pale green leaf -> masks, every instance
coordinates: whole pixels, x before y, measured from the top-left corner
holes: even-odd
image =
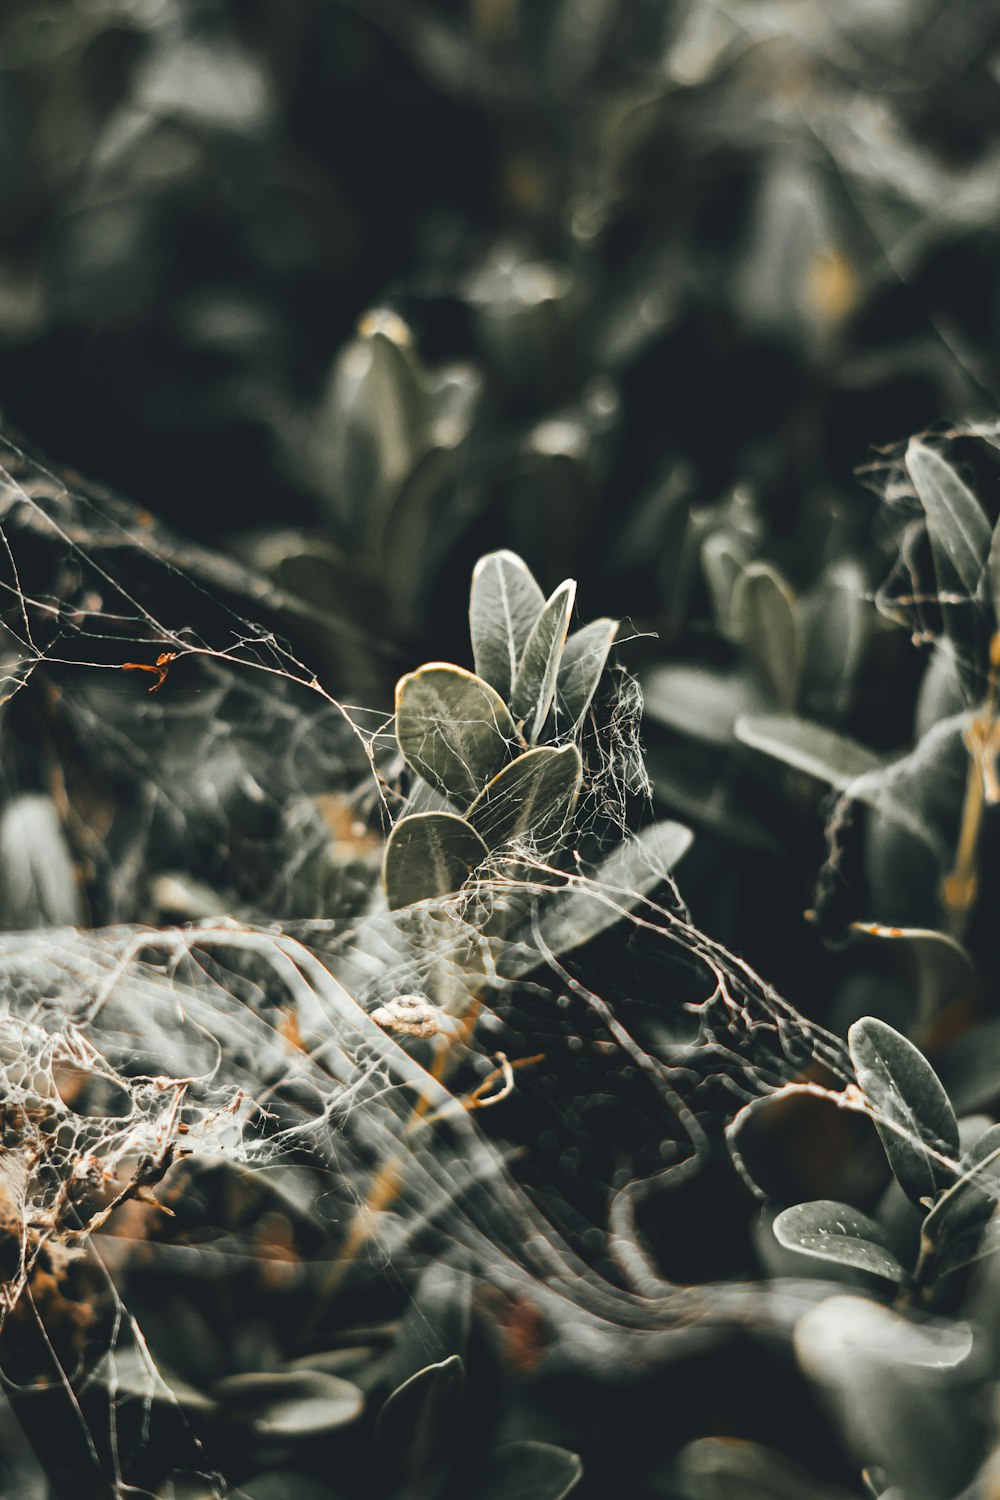
[[[886,1235],[878,1223],[848,1205],[828,1200],[817,1200],[796,1205],[785,1210],[774,1219],[774,1235],[785,1248],[813,1257],[867,1271],[896,1282],[904,1278],[904,1269],[889,1245]]]
[[[554,702],[541,736],[545,740],[573,736],[577,734],[597,689],[618,629],[618,621],[602,618],[590,623],[572,634],[566,642],[558,672]]]
[[[768,755],[793,769],[819,779],[839,791],[846,791],[860,777],[883,766],[880,758],[866,747],[851,738],[794,715],[753,715],[739,718],[735,727],[736,737],[743,743]]]
[[[469,614],[475,668],[478,675],[498,690],[507,701],[511,698],[517,666],[529,637],[545,606],[545,599],[541,589],[523,561],[513,552],[502,550],[481,557],[473,572]]]
[[[532,841],[544,839],[562,824],[576,799],[582,780],[581,754],[574,743],[557,748],[545,746],[533,748],[510,763],[490,782],[468,810],[468,820],[490,848],[516,840]]]
[[[918,439],[911,439],[904,462],[924,510],[931,544],[936,559],[945,559],[971,598],[977,596],[991,544],[991,528],[979,503],[951,465],[941,454]]]
[[[531,744],[538,738],[553,702],[559,670],[575,599],[576,583],[568,579],[557,589],[546,603],[529,636],[518,664],[511,700],[511,712],[515,720],[524,726],[525,736]]]
[[[495,689],[474,674],[451,664],[430,663],[401,678],[396,689],[396,736],[402,752],[410,766],[431,785],[465,806],[472,801],[498,772],[519,740],[507,707]]]
[[[888,1024],[874,1017],[864,1017],[849,1028],[848,1043],[860,1088],[873,1109],[873,1119],[894,1174],[907,1195],[916,1203],[952,1185],[956,1175],[929,1153],[933,1151],[956,1161],[959,1154],[959,1133],[954,1111],[940,1080],[919,1049]]]

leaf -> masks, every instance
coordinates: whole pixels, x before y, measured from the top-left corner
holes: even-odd
[[[508,764],[486,787],[468,810],[468,821],[491,849],[512,841],[541,839],[562,823],[574,803],[582,781],[582,759],[575,743],[559,747],[537,746]]]
[[[713,609],[716,625],[723,635],[730,636],[732,631],[733,600],[737,584],[747,562],[746,550],[726,530],[716,530],[709,533],[702,542],[700,558]]]
[[[679,663],[656,666],[644,674],[641,680],[644,712],[649,717],[671,729],[706,743],[721,745],[732,745],[737,719],[764,712],[768,706],[767,695],[748,671],[724,671]]]
[[[462,818],[451,813],[429,812],[414,814],[401,818],[393,828],[387,841],[383,864],[383,881],[390,909],[395,910],[421,900],[444,896],[459,890],[469,876],[488,856],[488,849],[474,829]]]
[[[778,573],[765,563],[751,563],[741,575],[734,589],[730,624],[733,637],[759,666],[780,707],[790,710],[797,697],[802,661],[802,642],[791,594]]]
[[[357,1419],[365,1405],[362,1393],[353,1383],[312,1369],[291,1371],[241,1374],[228,1377],[214,1384],[212,1395],[234,1414],[251,1421],[256,1433],[263,1437],[278,1439],[310,1438],[345,1426]]]
[[[979,503],[951,465],[935,450],[917,439],[911,439],[906,454],[906,468],[925,513],[928,532],[936,561],[946,559],[970,597],[977,596],[991,544],[991,528]]]
[[[978,1242],[997,1206],[1000,1189],[1000,1126],[994,1125],[983,1131],[961,1161],[962,1174],[938,1200],[924,1221],[922,1232],[926,1240],[937,1247],[936,1265],[939,1275],[991,1252],[989,1248],[979,1249]]]
[[[820,1484],[813,1475],[783,1454],[746,1439],[710,1437],[693,1440],[682,1450],[678,1463],[684,1500],[847,1500],[847,1492]]]
[[[519,1441],[502,1445],[487,1455],[482,1483],[476,1489],[477,1500],[563,1500],[578,1484],[583,1472],[581,1460],[576,1454],[555,1445],[538,1441]]]
[[[426,1366],[395,1389],[380,1410],[375,1425],[375,1436],[387,1451],[394,1464],[412,1476],[427,1472],[439,1452],[454,1442],[454,1428],[465,1386],[465,1370],[461,1357],[454,1355],[444,1361]]]
[[[578,882],[546,899],[538,918],[539,932],[546,946],[556,955],[564,955],[581,946],[612,926],[641,902],[682,859],[695,837],[690,830],[674,821],[661,821],[631,837],[600,865],[589,880]]]
[[[989,590],[996,624],[1000,626],[1000,520],[993,531],[988,554],[986,567]]]
[[[578,732],[597,689],[620,623],[612,619],[602,618],[590,623],[570,636],[564,649],[556,683],[555,698],[541,736],[545,740],[574,737]]]
[[[861,776],[881,768],[882,762],[876,754],[850,738],[794,715],[766,715],[739,718],[735,727],[737,740],[769,755],[794,769],[816,778],[841,791],[846,791]]]
[[[827,1200],[817,1200],[789,1207],[776,1217],[773,1226],[775,1236],[785,1248],[807,1255],[870,1272],[896,1282],[904,1280],[904,1269],[891,1249],[881,1225],[846,1204]]]
[[[464,805],[473,801],[483,787],[500,771],[518,737],[507,707],[493,687],[465,669],[445,663],[430,663],[401,678],[396,687],[396,736],[402,752],[410,766],[434,787]]]
[[[972,1328],[953,1319],[920,1319],[902,1315],[869,1297],[838,1295],[821,1300],[799,1319],[794,1332],[794,1348],[801,1368],[816,1386],[850,1449],[868,1464],[884,1467],[907,1500],[934,1500],[956,1495],[965,1483],[970,1445],[975,1439],[975,1417],[970,1410],[968,1357],[973,1347]]]
[[[511,698],[516,670],[528,639],[545,605],[545,596],[525,563],[513,552],[502,550],[481,557],[473,572],[469,614],[471,637],[476,671],[481,678],[497,689],[507,701]]]
[[[0,818],[0,925],[7,930],[21,930],[47,926],[77,926],[84,921],[79,884],[55,803],[45,795],[28,793],[18,796],[8,804]]]
[[[923,1145],[957,1160],[960,1151],[957,1121],[947,1095],[932,1067],[913,1044],[884,1022],[873,1017],[863,1017],[849,1029],[848,1044],[860,1088],[874,1111],[874,1122],[893,1173],[908,1196],[917,1203],[954,1183],[954,1173],[928,1155]]]
[[[975,968],[966,950],[953,938],[932,929],[906,928],[855,922],[850,925],[851,933],[862,939],[872,939],[884,945],[892,957],[897,959],[904,980],[916,994],[915,1030],[926,1024],[949,1003],[973,992],[977,982]]]
[[[995,1213],[990,1218],[965,1225],[953,1236],[949,1235],[935,1261],[936,1275],[943,1276],[1000,1251],[1000,1215]]]
[[[537,740],[553,702],[561,659],[565,645],[576,592],[576,583],[568,579],[557,589],[546,603],[531,632],[518,663],[510,704],[513,719],[524,726],[525,737],[532,744]]]

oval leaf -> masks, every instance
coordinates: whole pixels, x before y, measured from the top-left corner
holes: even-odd
[[[445,896],[459,890],[469,876],[488,856],[488,848],[468,822],[454,814],[440,812],[417,813],[403,818],[392,829],[386,846],[383,865],[383,881],[390,909],[396,910],[420,900]]]
[[[582,759],[575,743],[556,748],[544,746],[531,749],[506,766],[487,786],[468,810],[468,821],[491,849],[514,840],[544,838],[561,824],[574,803],[582,781]]]
[[[786,710],[791,708],[797,696],[801,668],[802,640],[790,592],[778,574],[765,563],[752,563],[741,575],[734,590],[731,617],[731,632],[737,641],[759,666],[779,705]]]
[[[913,438],[909,443],[905,460],[906,468],[925,513],[928,532],[936,561],[945,559],[969,595],[974,597],[978,592],[991,543],[991,528],[979,503],[951,465],[936,450]]]
[[[545,606],[544,594],[525,563],[513,552],[501,550],[489,554],[480,559],[473,572],[469,614],[471,636],[476,673],[509,700],[512,695],[516,670],[529,637]]]
[[[959,1134],[955,1115],[947,1095],[932,1067],[913,1044],[883,1021],[866,1016],[849,1028],[848,1043],[858,1082],[874,1112],[874,1122],[894,1174],[907,1195],[916,1203],[952,1185],[956,1175],[933,1157],[926,1148],[957,1159],[959,1152]]]
[[[511,713],[517,722],[523,724],[525,736],[531,744],[537,739],[551,708],[576,593],[576,583],[568,579],[551,595],[531,632],[518,664],[511,699]]]
[[[572,737],[577,734],[597,689],[618,630],[619,621],[603,618],[592,622],[574,633],[566,642],[558,672],[554,702],[541,737],[545,740]]]
[[[785,1248],[814,1257],[864,1270],[896,1282],[903,1280],[904,1269],[889,1246],[883,1230],[876,1222],[846,1204],[827,1200],[818,1200],[789,1207],[776,1217],[773,1226],[775,1236]]]
[[[232,1413],[252,1422],[255,1431],[262,1437],[281,1439],[309,1438],[347,1425],[360,1415],[364,1402],[362,1392],[350,1382],[314,1369],[280,1372],[239,1374],[217,1382],[211,1393]]]
[[[396,735],[401,751],[412,768],[438,790],[467,806],[502,768],[518,738],[509,711],[495,689],[474,674],[451,664],[430,663],[401,678],[396,687]]]
[[[562,1500],[577,1486],[584,1468],[578,1455],[552,1444],[536,1441],[520,1441],[505,1444],[492,1451],[486,1458],[483,1482],[476,1491],[479,1500]]]

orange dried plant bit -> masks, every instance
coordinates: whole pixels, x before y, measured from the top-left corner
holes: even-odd
[[[159,654],[155,664],[132,662],[122,664],[121,670],[132,671],[138,670],[155,674],[157,680],[148,688],[149,692],[155,692],[161,687],[166,678],[170,665],[176,658],[177,652],[164,652]]]

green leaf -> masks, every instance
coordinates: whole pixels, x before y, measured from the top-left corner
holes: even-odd
[[[928,1154],[925,1146],[957,1160],[960,1151],[957,1121],[945,1091],[932,1067],[913,1044],[883,1021],[865,1016],[849,1029],[848,1044],[860,1087],[874,1112],[874,1122],[894,1174],[907,1195],[916,1203],[955,1182],[954,1174]]]
[[[396,687],[396,735],[401,750],[411,768],[437,789],[464,805],[473,801],[485,785],[498,773],[519,739],[507,707],[495,689],[474,674],[448,663],[430,663],[401,678]]]
[[[731,746],[738,719],[763,712],[769,705],[765,691],[745,668],[739,671],[723,671],[680,663],[656,666],[642,676],[643,707],[646,715],[671,729],[706,743]]]
[[[790,710],[797,697],[802,661],[802,642],[791,594],[778,573],[765,563],[752,563],[742,573],[734,589],[731,617],[731,634],[757,664],[781,708]]]
[[[1000,1251],[1000,1215],[994,1213],[992,1217],[967,1224],[953,1234],[949,1234],[935,1261],[936,1274],[943,1276]]]
[[[979,503],[951,465],[935,450],[917,439],[911,439],[904,463],[925,512],[928,532],[936,561],[945,560],[970,596],[975,597],[978,593],[991,544],[991,528]]]
[[[469,823],[457,815],[439,812],[411,814],[399,820],[391,831],[386,846],[383,865],[383,881],[390,909],[394,910],[428,898],[445,896],[460,889],[468,877],[488,856],[488,848]]]
[[[995,1250],[1000,1226],[991,1234],[992,1243],[980,1250],[979,1241],[997,1206],[1000,1187],[1000,1126],[995,1125],[984,1130],[961,1161],[962,1174],[938,1200],[924,1221],[923,1236],[937,1248],[936,1267],[940,1275]]]
[[[307,1439],[345,1426],[357,1419],[363,1409],[364,1399],[360,1390],[348,1381],[318,1371],[297,1370],[293,1371],[239,1374],[218,1381],[212,1389],[212,1395],[241,1420],[250,1420],[256,1433],[262,1437],[277,1439]]]
[[[471,637],[476,671],[480,677],[495,687],[508,702],[512,695],[516,670],[529,637],[545,606],[545,596],[525,563],[513,552],[502,550],[481,557],[473,572],[469,612]]]
[[[557,589],[546,603],[531,632],[518,663],[511,699],[511,712],[516,722],[523,724],[525,736],[531,744],[536,741],[552,706],[561,660],[567,637],[577,587],[573,580],[567,580]]]
[[[468,821],[491,849],[514,840],[534,840],[543,838],[558,829],[574,803],[582,781],[582,760],[576,744],[568,744],[558,748],[543,746],[531,749],[506,766],[485,788],[468,810]]]
[[[581,946],[612,926],[642,901],[681,860],[694,839],[691,831],[677,822],[662,821],[645,829],[622,844],[600,865],[588,881],[578,882],[546,899],[538,918],[539,933],[546,946],[556,955],[564,955]],[[532,941],[530,932],[524,935],[527,943]]]
[[[785,1248],[814,1257],[864,1270],[896,1282],[904,1279],[904,1269],[891,1249],[881,1225],[846,1204],[827,1200],[818,1200],[790,1207],[776,1217],[773,1226],[775,1236]]]
[[[519,1441],[502,1445],[487,1454],[482,1482],[476,1489],[477,1500],[563,1500],[576,1486],[582,1476],[583,1467],[578,1455],[552,1444],[538,1441]]]
[[[620,623],[612,619],[600,618],[573,633],[566,642],[557,678],[554,702],[541,736],[545,740],[571,737],[577,734],[597,689]]]
[[[774,758],[794,769],[816,778],[841,791],[848,790],[858,778],[881,767],[882,762],[876,754],[850,738],[794,715],[767,715],[740,717],[735,726],[736,736],[741,742]]]
[[[424,1367],[392,1392],[379,1412],[375,1425],[375,1436],[387,1451],[394,1464],[411,1476],[423,1474],[433,1465],[435,1458],[449,1446],[454,1446],[454,1429],[465,1385],[465,1371],[462,1359],[456,1354],[443,1361]]]

